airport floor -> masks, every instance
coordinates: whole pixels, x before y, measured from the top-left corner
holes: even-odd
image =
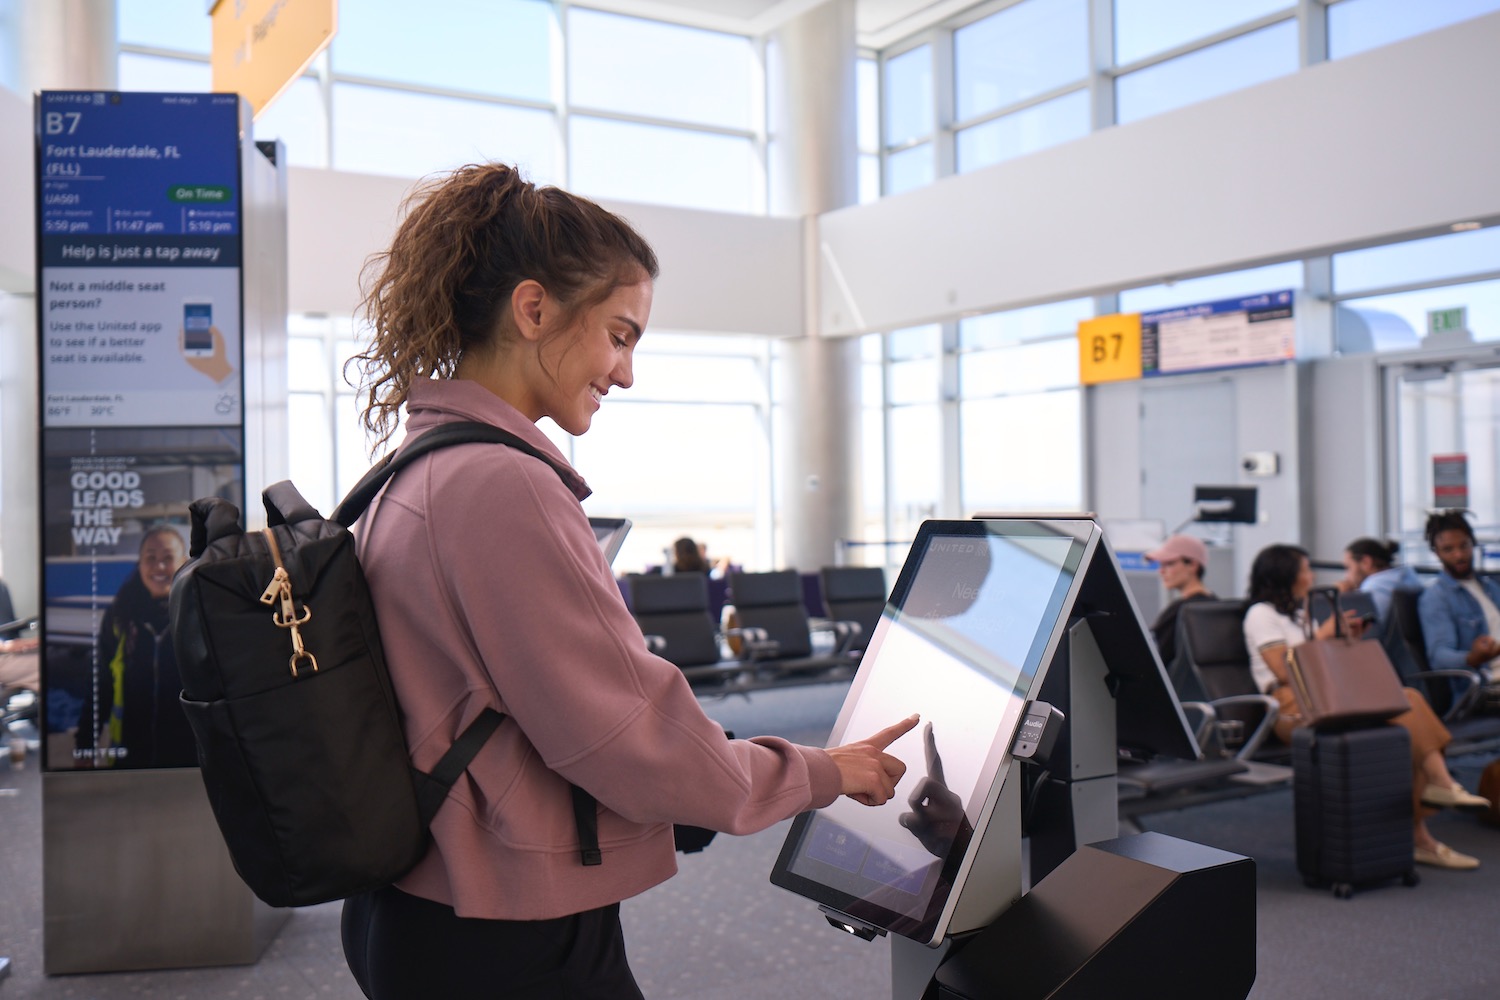
[[[1359,892],[1349,901],[1304,886],[1295,869],[1290,791],[1280,791],[1143,817],[1142,827],[1253,857],[1257,863],[1257,980],[1250,996],[1256,1000],[1278,998],[1441,1000],[1491,1000],[1500,994],[1500,966],[1495,946],[1500,927],[1500,832],[1463,815],[1442,814],[1431,822],[1440,839],[1483,860],[1478,872],[1422,871],[1422,883],[1409,889],[1396,883]],[[701,854],[681,857],[678,877],[623,905],[623,918],[633,967],[646,997],[697,1000],[883,1000],[891,995],[887,944],[861,941],[829,927],[811,902],[770,885],[766,878],[784,838],[786,823],[744,839],[720,836]],[[11,974],[0,982],[0,1000],[199,1000],[359,1000],[360,994],[345,970],[338,940],[338,903],[295,911],[257,964],[243,967],[51,977],[41,975],[40,780],[35,760],[13,772],[0,755],[0,955],[12,958]],[[765,733],[822,744],[843,698],[844,685],[825,685],[703,701],[710,714],[740,735]],[[1455,775],[1472,789],[1488,756],[1476,755],[1451,761]]]

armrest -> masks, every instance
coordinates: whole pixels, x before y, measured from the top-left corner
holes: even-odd
[[[1457,691],[1452,703],[1442,719],[1445,723],[1468,715],[1477,705],[1480,695],[1479,677],[1474,671],[1460,669],[1437,669],[1418,672],[1408,675],[1402,680],[1439,680],[1446,679],[1457,683]]]
[[[1270,735],[1279,716],[1280,705],[1274,696],[1262,694],[1247,694],[1228,696],[1214,700],[1210,703],[1219,711],[1228,706],[1249,706],[1260,705],[1264,710],[1263,718],[1253,731],[1246,736],[1242,745],[1234,755],[1235,759],[1244,760],[1249,759],[1260,747]]]
[[[644,637],[648,651],[659,656],[663,654],[667,646],[667,641],[663,636],[654,634],[646,634]]]
[[[740,639],[740,658],[751,662],[774,657],[780,647],[779,642],[770,639],[765,629],[751,626],[742,626],[725,630],[723,634],[726,639],[731,637]]]
[[[848,653],[854,641],[863,631],[862,626],[859,622],[851,620],[837,620],[827,622],[826,628],[834,632],[835,640],[834,655],[844,655]]]
[[[1209,703],[1197,701],[1184,701],[1180,703],[1185,713],[1194,712],[1198,714],[1199,720],[1194,729],[1194,735],[1201,749],[1205,745],[1218,718],[1216,710]]]

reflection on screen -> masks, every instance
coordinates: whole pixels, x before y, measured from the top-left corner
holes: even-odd
[[[833,735],[835,744],[864,737],[916,711],[925,722],[889,748],[908,768],[892,800],[874,809],[843,798],[811,817],[788,871],[918,923],[935,919],[945,900],[963,845],[947,866],[957,836],[977,820],[1058,617],[1084,545],[1069,534],[999,535],[979,530],[963,534],[931,534],[911,558],[920,559],[913,574],[904,573],[890,608],[872,639],[843,729]]]

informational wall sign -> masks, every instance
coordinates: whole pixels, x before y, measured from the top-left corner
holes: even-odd
[[[329,44],[337,28],[337,0],[221,0],[212,7],[212,83],[214,91],[239,93],[251,104],[256,119],[299,77],[319,52]]]
[[[1140,313],[1110,315],[1080,322],[1078,327],[1080,382],[1085,385],[1114,381],[1138,379],[1142,374],[1142,338]]]
[[[1295,325],[1293,315],[1293,291],[1287,290],[1238,299],[1222,300],[1141,314],[1142,374],[1147,377],[1242,366],[1277,363],[1295,358]]]
[[[1469,504],[1469,497],[1466,454],[1443,454],[1432,456],[1433,470],[1434,508],[1467,508]]]
[[[42,388],[41,501],[44,566],[43,691],[47,737],[44,766],[55,769],[192,766],[197,755],[177,698],[180,690],[167,622],[166,597],[174,572],[186,561],[190,500],[215,493],[242,505],[241,102],[236,95],[42,91],[36,101],[39,368]]]

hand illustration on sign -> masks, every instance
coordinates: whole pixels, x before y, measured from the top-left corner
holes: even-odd
[[[213,342],[210,351],[189,350],[187,343],[187,330],[179,328],[179,346],[184,358],[189,365],[209,378],[216,384],[226,381],[235,370],[227,358],[227,346],[224,336],[217,326],[210,326],[208,331]]]

